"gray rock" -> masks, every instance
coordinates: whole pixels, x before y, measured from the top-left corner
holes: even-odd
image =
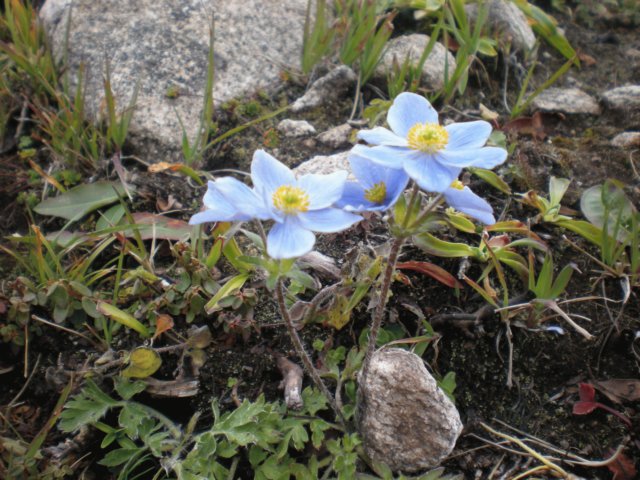
[[[140,88],[136,110],[130,130],[130,140],[137,154],[151,161],[180,160],[182,128],[178,119],[179,114],[190,140],[194,138],[198,129],[205,88],[211,19],[215,19],[215,76],[214,97],[216,104],[277,83],[283,66],[297,67],[299,62],[307,0],[248,0],[241,2],[233,0],[112,0],[108,1],[78,0],[47,0],[39,14],[51,41],[54,53],[59,58],[63,57],[69,12],[73,4],[69,34],[68,62],[74,76],[82,63],[86,66],[86,93],[87,111],[90,118],[97,120],[103,99],[103,78],[106,58],[110,61],[112,86],[121,109],[127,105],[137,84]],[[178,92],[177,98],[167,98],[169,89]]]
[[[328,101],[346,93],[357,83],[357,76],[352,69],[347,66],[342,65],[315,81],[304,95],[296,100],[291,107],[291,111],[295,112],[299,112],[319,107]]]
[[[286,137],[294,138],[306,136],[315,134],[316,130],[313,125],[306,121],[302,120],[283,119],[277,126],[277,130],[281,133]]]
[[[602,99],[609,108],[621,110],[628,110],[640,108],[640,85],[627,85],[609,90],[602,95]]]
[[[493,29],[501,34],[500,43],[511,43],[512,47],[517,51],[526,52],[532,49],[535,45],[536,40],[534,33],[523,12],[512,2],[501,0],[487,0],[483,3],[488,9],[488,15],[487,22]],[[475,3],[464,6],[471,21],[474,21],[477,16],[478,7]]]
[[[578,88],[550,88],[545,90],[533,100],[532,105],[534,109],[550,112],[560,112],[568,114],[583,114],[598,115],[602,112],[600,106],[596,99]]]
[[[640,132],[635,131],[633,132],[624,132],[617,135],[612,139],[611,144],[616,147],[623,148],[629,148],[640,147]]]
[[[418,63],[431,37],[423,34],[409,34],[391,39],[388,43],[385,51],[375,71],[375,78],[384,80],[396,61],[401,66],[406,58],[410,58],[414,65]],[[456,61],[452,54],[441,44],[437,42],[423,65],[421,82],[428,88],[436,90],[444,87],[445,75],[446,68],[451,76],[456,67]]]
[[[319,142],[328,147],[336,149],[350,145],[350,139],[353,128],[348,124],[346,123],[330,129],[320,134],[316,137]]]
[[[360,386],[360,398],[358,423],[365,451],[373,461],[386,463],[392,470],[412,472],[436,466],[452,451],[463,427],[457,409],[444,393],[438,388],[435,380],[426,369],[421,359],[415,354],[399,349],[386,349],[377,352],[372,359],[366,384]]]
[[[294,169],[297,176],[308,174],[329,174],[339,170],[351,171],[348,159],[349,151],[344,151],[329,156],[319,155],[315,156],[304,162]],[[350,180],[355,180],[355,177],[350,176]]]

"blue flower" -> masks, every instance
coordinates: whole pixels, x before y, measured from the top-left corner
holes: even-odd
[[[192,224],[210,221],[243,221],[255,218],[262,220],[274,220],[274,224],[267,237],[267,252],[273,259],[285,259],[299,257],[311,251],[315,243],[314,231],[328,233],[344,230],[362,218],[332,206],[342,195],[348,172],[339,171],[329,175],[308,174],[297,179],[291,170],[266,152],[258,150],[254,155],[251,167],[251,175],[254,187],[250,188],[234,178],[225,177],[210,183],[204,201],[207,210],[196,215],[190,220]]]
[[[409,179],[408,175],[401,169],[393,169],[381,166],[368,159],[351,153],[349,160],[352,172],[358,181],[346,183],[341,199],[337,202],[336,206],[352,212],[374,211],[385,211],[394,205],[406,187]]]
[[[389,168],[402,169],[424,190],[432,192],[444,192],[459,175],[462,168],[471,167],[493,168],[506,160],[507,152],[501,148],[484,146],[492,130],[491,124],[484,121],[475,121],[441,126],[438,122],[438,114],[426,99],[419,95],[406,92],[397,96],[387,115],[387,122],[392,130],[381,127],[360,131],[358,137],[370,144],[379,146],[370,148],[360,145],[354,147],[353,152]]]
[[[242,206],[228,201],[223,192],[231,189],[237,192],[239,197],[244,202],[253,202],[257,204],[261,204],[261,199],[254,191],[244,184],[231,177],[224,177],[213,181],[209,181],[207,190],[203,198],[203,203],[206,208],[205,210],[194,215],[189,219],[189,224],[194,225],[209,222],[228,221],[228,222],[249,220],[255,217],[255,214],[243,213],[240,208]]]
[[[455,180],[443,193],[445,200],[451,207],[472,217],[488,225],[496,223],[491,205],[457,180]]]

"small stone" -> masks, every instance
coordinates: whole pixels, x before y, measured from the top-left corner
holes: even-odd
[[[374,462],[383,462],[394,471],[413,472],[437,466],[453,449],[463,427],[458,411],[451,401],[437,385],[435,380],[426,369],[421,358],[405,350],[391,348],[379,351],[373,355],[366,383],[360,386],[360,402],[358,406],[358,423],[365,451]]]
[[[581,114],[598,115],[602,112],[600,106],[596,99],[578,88],[549,88],[541,93],[533,100],[532,105],[533,109],[549,112],[560,112],[568,114]]]
[[[627,85],[609,90],[602,95],[602,99],[609,108],[624,110],[636,109],[640,108],[640,85]]]
[[[286,137],[294,138],[306,136],[316,134],[316,129],[308,121],[302,120],[283,119],[277,126],[277,130],[282,133]]]
[[[419,61],[430,40],[429,36],[422,34],[412,34],[400,36],[390,40],[375,72],[376,79],[386,79],[388,72],[392,69],[395,61],[401,66],[408,56],[415,66]],[[441,44],[436,42],[432,50],[423,65],[421,82],[428,88],[436,90],[444,86],[446,68],[450,74],[456,69],[456,61],[452,54]]]
[[[335,99],[339,96],[344,94],[357,83],[357,76],[353,70],[347,66],[342,65],[315,81],[304,95],[296,100],[291,107],[291,112],[298,112],[318,107],[330,100]]]
[[[353,129],[350,125],[346,123],[330,129],[320,134],[316,137],[319,142],[328,147],[336,149],[350,145],[350,137]]]
[[[640,146],[640,132],[635,131],[633,132],[624,132],[617,135],[612,139],[611,144],[616,147],[623,148],[631,148]]]
[[[502,34],[502,38],[499,39],[500,43],[510,43],[515,50],[523,52],[528,52],[535,46],[536,40],[534,33],[525,15],[513,2],[501,0],[488,0],[483,4],[488,10],[487,22],[495,30]],[[478,7],[476,4],[468,4],[465,9],[471,21],[475,21],[477,17]]]
[[[294,171],[297,176],[308,174],[330,174],[340,170],[351,171],[348,159],[349,151],[344,151],[329,156],[319,155],[315,156],[299,165]],[[354,177],[350,177],[350,180],[354,180]]]

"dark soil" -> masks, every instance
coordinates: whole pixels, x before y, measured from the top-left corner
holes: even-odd
[[[640,310],[636,289],[625,306],[620,303],[622,288],[617,280],[602,277],[597,264],[562,241],[563,230],[546,225],[534,225],[532,229],[550,244],[558,267],[573,262],[578,267],[564,298],[571,299],[594,296],[607,297],[611,301],[590,299],[564,305],[567,312],[591,319],[577,321],[597,338],[587,342],[559,318],[549,318],[544,325],[561,325],[565,334],[525,327],[526,313],[511,322],[513,349],[513,386],[507,387],[509,356],[506,325],[496,314],[477,322],[459,322],[446,314],[473,313],[485,304],[469,287],[457,292],[417,273],[405,272],[411,284],[394,283],[389,327],[405,330],[409,336],[421,330],[416,308],[429,320],[437,318],[434,326],[441,339],[424,354],[425,363],[438,375],[456,372],[455,398],[466,428],[446,466],[447,472],[464,474],[465,478],[512,478],[537,464],[529,458],[495,446],[501,440],[482,429],[483,422],[502,432],[522,438],[525,433],[556,446],[555,458],[564,458],[564,451],[597,461],[608,456],[621,444],[627,445],[624,454],[640,469],[640,402],[616,404],[599,395],[599,400],[624,413],[633,422],[631,430],[611,415],[597,411],[585,416],[572,415],[572,406],[578,399],[578,383],[611,379],[640,378],[639,342]],[[517,193],[535,189],[545,195],[550,175],[573,179],[563,204],[578,211],[581,191],[612,177],[626,183],[626,193],[639,205],[640,187],[637,152],[613,147],[610,142],[617,133],[640,129],[640,113],[604,111],[600,116],[547,117],[545,140],[513,135],[514,152],[499,172]],[[196,411],[208,412],[211,398],[218,397],[223,408],[233,408],[237,399],[255,399],[261,392],[274,401],[282,398],[274,352],[296,358],[271,296],[260,297],[251,317],[240,322],[231,315],[197,319],[196,324],[208,324],[214,332],[214,340],[207,350],[207,361],[199,373],[199,395],[186,399],[159,400],[149,396],[147,402],[178,421],[186,421]],[[577,86],[594,95],[640,79],[640,59],[627,58],[628,49],[640,49],[640,29],[592,17],[593,26],[559,15],[568,38],[581,54],[592,56],[595,62],[572,70],[556,86]],[[30,370],[39,359],[37,370],[8,421],[23,438],[32,439],[47,420],[70,371],[81,368],[91,350],[89,345],[43,326],[43,335],[32,337],[28,353]],[[234,169],[247,170],[254,150],[262,147],[292,167],[313,156],[335,153],[312,138],[290,140],[278,137],[275,128],[280,117],[249,128],[221,144],[208,156],[204,170]],[[503,89],[512,105],[522,79],[512,74],[507,85],[502,84],[504,60],[486,60],[484,74],[472,79],[468,93],[442,110],[443,117],[457,121],[476,117],[479,103],[504,114]],[[134,211],[156,211],[157,199],[166,200],[169,192],[182,204],[183,218],[198,210],[203,189],[195,189],[180,176],[148,173],[134,162],[126,163],[139,192]],[[0,200],[5,206],[3,232],[25,231],[27,223],[14,202],[18,192],[28,188],[26,170],[12,153],[0,157]],[[275,96],[258,95],[239,104],[227,104],[217,118],[220,133],[255,117],[255,104],[265,113],[297,98],[305,88],[293,80]],[[356,344],[371,315],[362,304],[349,324],[340,331],[318,324],[305,326],[301,333],[308,347],[318,337],[349,348]],[[348,234],[330,235],[319,242],[318,250],[341,261],[345,253],[362,241],[380,245],[384,227],[374,220]],[[14,369],[1,375],[0,405],[7,405],[23,386],[24,352],[5,343],[0,349],[0,366]],[[531,220],[537,212],[475,179],[471,188],[486,195],[502,219]],[[347,121],[352,107],[352,99],[342,97],[311,113],[291,117],[309,120],[319,132]],[[565,61],[544,45],[541,64],[533,81],[539,85]],[[613,474],[606,468],[564,467],[585,478],[610,479]],[[170,378],[177,362],[168,355],[158,377]],[[460,266],[456,260],[428,259],[455,274]],[[423,252],[407,247],[401,260],[428,260]],[[120,331],[117,348],[130,347],[133,341]],[[166,262],[170,273],[171,255],[161,250],[155,262]],[[54,429],[47,440],[49,446],[65,439]],[[570,239],[597,256],[593,248],[570,233]],[[183,334],[190,325],[177,317],[175,330]],[[474,279],[480,275],[481,267],[473,264],[467,274]],[[0,269],[9,281],[13,266],[4,265]],[[375,90],[364,88],[365,102],[375,97]],[[229,387],[228,378],[238,379],[237,389]],[[87,442],[87,448],[97,448],[96,439]],[[105,471],[97,470],[97,478],[108,478]],[[516,279],[509,284],[521,289]]]

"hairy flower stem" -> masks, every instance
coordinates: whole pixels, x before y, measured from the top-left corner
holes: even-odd
[[[388,295],[399,254],[406,238],[404,237],[397,237],[392,244],[383,277],[379,296],[379,300],[373,315],[368,337],[368,345],[366,354],[363,363],[359,382],[362,386],[366,381],[371,360],[376,348],[377,339],[386,308]]]
[[[301,340],[297,332],[285,303],[284,294],[284,287],[281,279],[278,279],[276,287],[276,294],[278,306],[282,317],[284,320],[290,337],[295,348],[296,352],[302,361],[305,369],[312,379],[316,386],[326,398],[331,408],[335,413],[342,427],[347,428],[347,422],[337,405],[333,396],[322,380],[318,371],[314,366],[312,360],[305,350]]]

